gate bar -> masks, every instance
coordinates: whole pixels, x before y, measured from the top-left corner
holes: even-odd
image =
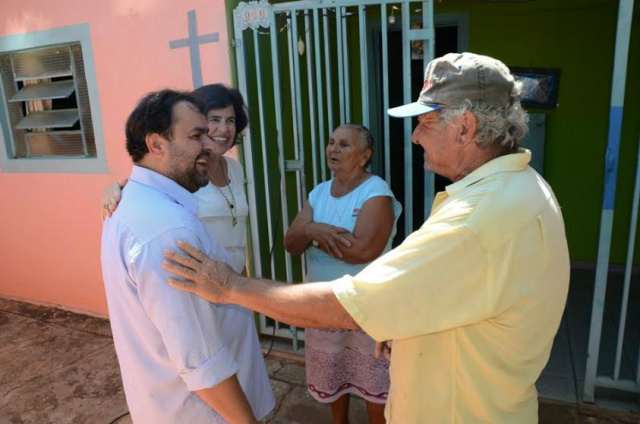
[[[634,193],[632,205],[632,213],[629,233],[627,259],[624,276],[623,296],[621,303],[620,318],[618,332],[618,337],[616,351],[616,358],[614,372],[614,380],[618,381],[619,377],[624,338],[626,323],[631,274],[633,262],[636,235],[638,212],[638,207],[640,203],[640,138],[639,141],[639,147],[634,188]],[[640,377],[640,368],[637,373]]]
[[[269,181],[268,162],[267,132],[265,128],[264,109],[264,103],[261,78],[262,74],[261,69],[261,60],[258,36],[258,31],[253,29],[254,53],[257,73],[256,77],[257,83],[257,92],[259,108],[260,128],[260,134],[262,153],[262,160],[264,172],[264,186],[267,194],[270,189]],[[265,196],[269,247],[269,252],[274,244],[273,223],[272,219],[271,202],[270,196]],[[275,264],[273,256],[271,256],[270,267],[270,271],[271,277],[275,279]]]
[[[299,57],[296,53],[294,63],[296,71],[295,81],[296,83],[296,100],[297,114],[300,131],[300,137],[297,144],[299,147],[297,158],[303,166],[296,172],[298,210],[301,210],[307,198],[306,175],[304,171],[305,153],[304,138],[304,131],[302,111],[302,92],[300,76],[300,68]],[[304,54],[307,60],[307,84],[309,92],[310,116],[309,120],[313,163],[313,177],[315,183],[317,170],[316,156],[316,145],[317,143],[315,129],[315,105],[313,85],[313,72],[311,62],[311,49],[310,36],[309,32],[310,28],[310,10],[304,10],[305,35],[305,50]],[[302,275],[306,277],[306,260],[301,260]],[[298,38],[297,18],[294,35],[294,46],[295,44],[295,39]],[[297,350],[297,332],[296,330],[294,340]]]
[[[361,93],[362,99],[362,124],[368,128],[370,125],[369,102],[368,93],[369,95],[367,49],[366,26],[366,15],[364,6],[358,6],[359,28],[360,54]]]
[[[349,32],[348,17],[349,13],[346,7],[343,7],[340,17],[341,22],[342,38],[343,69],[344,75],[344,83],[345,121],[341,123],[351,122],[351,108],[350,73],[349,50],[348,46]]]
[[[299,132],[297,114],[297,99],[296,85],[294,79],[294,62],[297,55],[297,49],[293,49],[293,43],[292,28],[297,28],[297,11],[291,11],[287,16],[290,26],[287,32],[289,60],[290,84],[293,134],[294,146],[294,160],[298,161],[298,154]],[[288,229],[289,222],[288,218],[287,201],[288,197],[286,187],[286,175],[287,167],[285,160],[285,165],[281,174],[281,180],[283,219],[283,235]],[[285,269],[287,282],[292,282],[291,256],[289,252],[285,251]],[[280,146],[282,154],[284,156],[284,146]]]
[[[292,25],[290,33],[291,44],[290,47],[291,51],[293,78],[293,96],[295,100],[295,109],[292,102],[293,118],[296,122],[297,131],[294,132],[294,142],[295,160],[298,160],[303,166],[305,157],[304,142],[304,129],[302,113],[302,94],[300,72],[300,64],[298,46],[297,41],[299,37],[298,32],[298,20],[296,14],[292,19]],[[301,210],[306,197],[306,186],[304,174],[301,169],[297,169],[296,174],[297,192],[299,195],[297,196],[298,210]]]
[[[600,387],[614,389],[618,390],[622,390],[633,393],[640,393],[639,387],[634,381],[630,380],[614,380],[609,377],[598,376],[596,379],[597,386]]]
[[[289,31],[290,68],[293,81],[291,85],[292,89],[292,99],[295,103],[292,102],[293,119],[295,123],[294,128],[294,145],[295,159],[302,165],[295,171],[297,194],[296,198],[298,206],[298,210],[302,210],[303,199],[306,199],[306,186],[302,170],[304,163],[304,131],[302,119],[302,109],[301,92],[300,69],[298,45],[298,17],[296,12],[291,13],[291,27]],[[287,281],[291,282],[293,278],[291,266],[291,254],[285,250],[286,263],[287,267]],[[297,352],[299,348],[298,332],[296,326],[290,326],[292,334],[294,348]],[[283,235],[288,228],[288,220],[287,224],[283,226]]]
[[[422,21],[423,27],[427,32],[428,42],[423,42],[423,67],[425,70],[428,64],[435,56],[435,27],[433,13],[427,13],[433,9],[432,0],[427,0],[422,3]],[[429,218],[435,193],[435,175],[433,172],[425,170],[424,173],[424,218],[425,222]]]
[[[339,90],[339,97],[338,101],[340,110],[340,124],[344,124],[346,119],[345,110],[345,99],[343,63],[343,56],[340,51],[343,45],[342,39],[343,35],[342,27],[343,23],[342,17],[343,9],[342,7],[336,7],[336,31],[337,39],[336,43],[337,51],[338,78],[339,82],[338,86]]]
[[[405,212],[404,216],[405,220],[405,237],[413,232],[413,157],[412,152],[413,148],[413,144],[411,140],[412,132],[412,119],[404,119],[404,178],[405,182],[404,193],[404,203],[403,208]],[[411,65],[409,36],[410,26],[410,3],[406,2],[402,4],[401,14],[402,16],[402,44],[403,84],[403,98],[405,104],[412,102],[411,85]]]
[[[600,233],[590,331],[583,397],[586,402],[594,402],[594,396],[600,347],[609,262],[613,223],[620,138],[624,101],[625,88],[631,25],[633,14],[633,0],[620,0],[618,17],[613,69],[608,139],[605,160],[605,176]]]
[[[330,52],[329,27],[328,18],[327,14],[330,9],[325,9],[323,15],[324,48],[325,58],[325,72],[327,92],[327,137],[324,141],[328,140],[328,135],[333,133],[334,127],[334,118],[332,110],[333,108],[333,99],[331,87],[332,87],[332,72]],[[323,161],[323,179],[327,177],[325,161]]]
[[[247,178],[246,191],[248,196],[249,210],[249,219],[250,229],[252,236],[252,244],[253,260],[252,260],[254,275],[262,279],[263,275],[260,252],[260,235],[258,230],[257,207],[255,180],[253,173],[253,155],[250,143],[243,143],[243,157],[246,169],[251,171],[251,178]],[[236,56],[239,89],[248,104],[249,100],[247,85],[246,64],[242,30],[236,24],[234,27],[234,46],[236,50]],[[245,128],[247,140],[251,140],[251,132],[250,127]],[[269,235],[272,221],[268,220]],[[270,239],[269,246],[273,245]]]
[[[389,75],[388,56],[387,11],[387,4],[381,4],[381,23],[382,45],[382,76],[383,90],[382,94],[383,100],[383,110],[382,112],[384,140],[385,172],[384,173],[386,182],[391,186],[391,171],[390,138],[390,119],[387,111],[389,108],[389,88],[388,73]]]
[[[311,28],[310,19],[311,11],[305,11],[305,51],[307,70],[307,84],[309,100],[308,101],[310,109],[310,121],[311,151],[313,180],[314,188],[318,183],[318,154],[316,122],[316,103],[313,85],[314,85],[314,78],[313,69],[311,61],[311,51],[315,49],[311,42],[311,36],[309,32]],[[314,34],[317,34],[317,29],[314,25]],[[306,195],[303,199],[303,204],[306,197]],[[318,90],[320,90],[321,86],[318,86]],[[305,273],[303,270],[303,276]]]
[[[314,9],[313,12],[314,40],[314,47],[316,66],[316,84],[317,88],[318,110],[319,149],[319,155],[321,166],[321,172],[320,181],[324,181],[326,177],[326,163],[323,146],[326,142],[324,129],[324,108],[323,95],[322,74],[321,59],[320,36],[319,34],[320,28],[319,24],[318,9]]]
[[[278,60],[272,60],[274,92],[274,97],[276,104],[275,110],[277,134],[278,158],[278,166],[280,177],[280,198],[282,212],[283,234],[288,227],[288,217],[284,160],[284,151],[282,134],[283,132],[283,124],[281,94],[280,81],[280,72]],[[271,43],[272,57],[278,57],[278,43],[277,39],[278,29],[271,28],[270,34],[271,36]],[[290,275],[290,260],[286,261],[287,269],[287,279]],[[275,11],[272,11],[272,22],[275,23]]]

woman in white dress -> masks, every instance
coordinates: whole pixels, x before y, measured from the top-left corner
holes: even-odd
[[[371,261],[390,249],[396,222],[402,209],[385,181],[367,172],[366,168],[373,154],[373,139],[368,129],[359,125],[347,124],[337,128],[330,137],[326,150],[327,163],[334,176],[331,180],[321,183],[312,190],[307,201],[292,223],[285,237],[284,246],[292,254],[307,253],[308,281],[331,281],[346,274],[355,275]],[[330,404],[333,423],[349,423],[348,415],[350,395],[355,395],[366,400],[369,423],[374,424],[384,423],[384,407],[389,391],[389,360],[374,357],[375,341],[362,331],[327,329],[305,329],[305,363],[308,391],[318,402]]]
[[[248,124],[248,113],[242,96],[239,91],[221,84],[210,84],[197,89],[192,93],[203,102],[208,128],[208,135],[214,142],[216,149],[209,157],[207,164],[210,183],[195,193],[198,198],[197,214],[205,224],[210,233],[228,252],[232,262],[232,267],[236,272],[246,274],[246,219],[248,215],[248,206],[243,187],[244,177],[242,167],[236,160],[223,155],[236,144],[241,141],[241,134]],[[121,196],[121,190],[126,183],[126,179],[107,187],[103,196],[103,217],[110,215],[116,208]]]
[[[248,205],[244,190],[244,174],[241,166],[236,160],[223,155],[236,144],[241,141],[241,134],[248,124],[248,113],[240,92],[221,84],[211,84],[199,88],[193,93],[204,102],[209,135],[218,149],[208,159],[209,184],[195,193],[199,200],[198,207],[198,214],[212,236],[222,244],[230,255],[234,271],[246,274],[246,219],[248,215]]]

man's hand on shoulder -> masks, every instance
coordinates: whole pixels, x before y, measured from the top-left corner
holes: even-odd
[[[177,245],[186,255],[181,254],[169,249],[164,251],[165,259],[162,264],[164,269],[182,279],[172,277],[166,278],[170,285],[181,290],[196,294],[210,302],[217,303],[229,303],[229,294],[234,277],[239,277],[228,264],[210,258],[190,244],[180,240]]]

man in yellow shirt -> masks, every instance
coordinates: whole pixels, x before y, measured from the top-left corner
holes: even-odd
[[[170,279],[172,285],[218,303],[237,303],[293,325],[312,327],[361,328],[378,341],[393,340],[391,363],[391,388],[385,413],[389,423],[537,423],[537,395],[535,383],[547,362],[565,305],[569,279],[569,259],[561,210],[549,185],[528,165],[532,153],[517,146],[527,131],[527,116],[520,106],[518,85],[505,65],[490,57],[467,53],[447,55],[428,63],[424,86],[417,102],[389,110],[390,115],[400,117],[420,116],[412,140],[423,147],[425,167],[454,181],[436,196],[429,219],[397,248],[378,258],[356,276],[346,276],[333,282],[290,285],[240,276],[187,245],[179,245],[190,257],[166,251],[165,267],[185,280]]]

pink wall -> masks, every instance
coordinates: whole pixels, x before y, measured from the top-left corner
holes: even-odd
[[[219,42],[202,45],[200,50],[204,83],[230,82],[230,74],[224,0],[114,0],[110,1],[40,0],[3,0],[0,4],[0,36],[43,30],[83,23],[89,23],[97,79],[105,148],[110,174],[36,174],[0,172],[0,296],[24,299],[62,305],[66,308],[102,314],[107,313],[100,268],[100,247],[101,225],[99,206],[100,193],[106,185],[130,173],[131,163],[124,146],[124,122],[137,101],[144,93],[168,86],[183,89],[193,88],[188,48],[169,50],[169,41],[188,37],[187,11],[196,10],[199,34],[219,32]]]

